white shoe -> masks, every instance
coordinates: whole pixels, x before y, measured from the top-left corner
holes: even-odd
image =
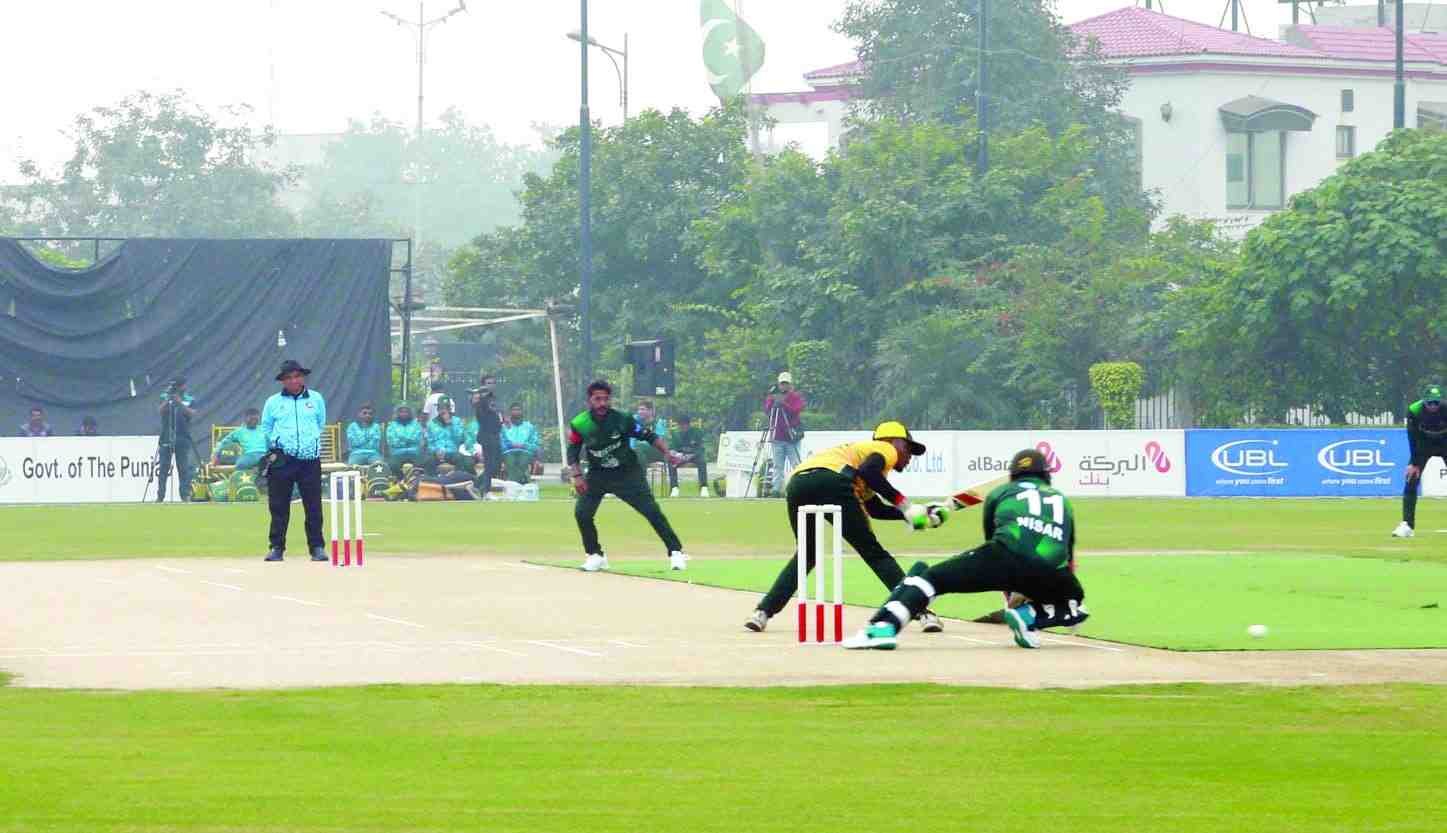
[[[1414,529],[1403,520],[1391,533],[1392,537],[1401,538],[1414,538]]]
[[[675,498],[679,497],[680,493],[679,487],[676,486],[671,488],[670,495],[671,498]]]
[[[941,633],[944,629],[941,619],[932,611],[927,609],[920,613],[917,619],[923,632],[928,633]]]
[[[700,491],[700,498],[707,498],[712,497],[708,488],[709,487],[703,486]]]
[[[763,632],[766,628],[770,617],[762,610],[756,609],[745,622],[746,629],[755,632]]]
[[[582,571],[593,572],[603,571],[609,569],[609,564],[606,555],[602,553],[596,554],[589,554],[581,566]]]
[[[685,571],[689,557],[684,553],[680,551],[674,551],[669,554],[670,570],[675,571]]]

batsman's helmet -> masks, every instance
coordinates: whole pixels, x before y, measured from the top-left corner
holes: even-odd
[[[1009,476],[1012,481],[1025,476],[1036,476],[1050,483],[1050,476],[1047,466],[1046,456],[1038,450],[1032,448],[1019,451],[1011,459],[1009,465]]]

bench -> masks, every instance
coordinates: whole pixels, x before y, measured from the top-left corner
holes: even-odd
[[[333,472],[347,468],[344,460],[340,457],[341,449],[341,423],[330,423],[325,425],[321,435],[321,460],[323,472]],[[211,464],[210,460],[214,458],[215,451],[222,439],[238,426],[232,425],[211,425],[211,454],[207,459],[205,470],[208,475],[213,474],[229,475],[235,470],[235,466]]]

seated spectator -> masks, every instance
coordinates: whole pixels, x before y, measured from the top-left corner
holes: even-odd
[[[522,484],[530,483],[532,466],[541,458],[541,440],[539,432],[533,424],[525,419],[522,404],[514,403],[510,406],[507,419],[503,425],[500,439],[505,475],[505,479]]]
[[[706,454],[702,431],[692,426],[691,416],[685,414],[678,417],[679,429],[671,445],[672,449],[679,453],[683,459],[678,465],[672,467],[671,480],[674,484],[670,495],[675,497],[679,496],[677,469],[689,466],[696,467],[700,489],[700,497],[709,497]]]
[[[441,401],[449,398],[445,392],[445,384],[440,380],[436,380],[431,383],[430,389],[431,391],[425,400],[420,412],[425,418],[424,423],[436,417]]]
[[[76,433],[77,436],[98,436],[98,423],[95,417],[90,415],[83,417],[80,427]]]
[[[244,425],[235,429],[223,437],[217,444],[213,454],[213,464],[221,464],[221,457],[223,449],[228,446],[237,446],[239,451],[234,463],[236,469],[255,469],[268,451],[268,440],[265,432],[259,428],[260,412],[257,408],[248,408],[244,413]]]
[[[450,409],[445,405],[437,411],[436,419],[431,422],[428,433],[430,451],[429,456],[428,470],[435,473],[437,466],[443,463],[449,463],[460,470],[474,472],[479,453],[473,440],[466,436],[463,425],[454,419]]]
[[[666,419],[656,417],[652,401],[643,399],[638,405],[635,418],[641,428],[652,432],[662,439],[668,440],[668,424]],[[630,443],[640,463],[645,469],[655,463],[666,462],[662,454],[650,445],[630,438]],[[676,496],[678,491],[677,474],[676,469],[666,465],[670,480],[671,494]]]
[[[52,437],[54,433],[50,425],[46,422],[44,409],[38,406],[30,408],[29,420],[21,425],[19,436],[24,437]]]
[[[403,464],[410,463],[415,465],[422,463],[422,455],[425,438],[421,424],[413,419],[411,407],[403,405],[396,409],[394,418],[388,426],[386,433],[388,452],[387,462],[395,476],[401,476]]]
[[[381,427],[375,423],[374,417],[375,411],[374,406],[369,403],[360,407],[358,414],[358,418],[347,427],[346,433],[348,449],[347,465],[366,466],[381,460]]]

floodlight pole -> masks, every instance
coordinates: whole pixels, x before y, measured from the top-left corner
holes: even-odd
[[[424,79],[426,34],[429,29],[446,21],[453,16],[466,11],[465,0],[458,0],[455,8],[439,17],[429,20],[425,17],[425,0],[418,0],[417,21],[410,21],[382,9],[381,14],[402,26],[413,28],[417,41],[417,108],[414,140],[419,154],[424,133]],[[422,200],[421,195],[422,175],[419,159],[415,172],[413,186],[413,223],[412,236],[414,251],[420,255],[421,235],[420,229]]]
[[[987,172],[989,165],[988,142],[989,119],[987,87],[987,43],[988,0],[979,0],[978,24],[978,43],[976,91],[977,103],[977,125],[979,132],[977,167],[977,175],[982,176]]]
[[[1404,68],[1404,0],[1396,0],[1395,15],[1395,71],[1394,94],[1394,129],[1400,129],[1405,127],[1405,91]]]

